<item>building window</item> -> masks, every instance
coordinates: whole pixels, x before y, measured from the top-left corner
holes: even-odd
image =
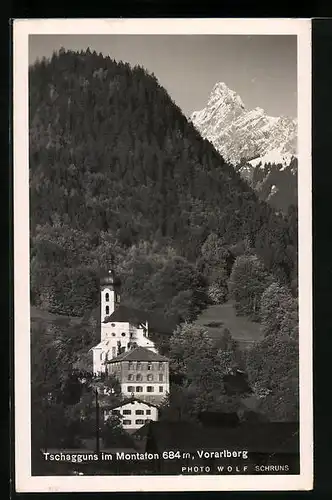
[[[154,392],[154,387],[152,386],[147,386],[147,392]]]
[[[112,413],[114,415],[119,415],[120,413],[120,411],[118,410],[113,410]]]
[[[116,355],[116,347],[112,347],[112,357],[115,357]]]
[[[152,370],[152,364],[150,363],[148,363],[147,368],[149,371]]]
[[[128,377],[128,381],[133,381],[133,374],[129,374]]]
[[[129,393],[135,392],[135,390],[134,386],[128,386],[127,388],[127,392],[131,392]]]
[[[149,409],[147,410],[146,411],[146,415],[151,415],[151,410]]]
[[[159,363],[159,369],[160,371],[164,369],[164,363],[160,362]]]
[[[163,392],[163,386],[159,386],[159,392]]]
[[[139,425],[143,425],[144,424],[144,420],[142,419],[137,419],[135,422],[135,424]]]
[[[124,419],[123,421],[123,425],[131,425],[131,420]]]
[[[109,302],[109,293],[106,293],[105,296],[105,301],[108,302]]]
[[[131,415],[131,410],[125,409],[123,411],[123,415]]]
[[[106,311],[106,315],[109,315],[109,306],[106,306],[105,311]]]
[[[123,337],[127,335],[125,334],[127,333],[123,332],[121,334]]]
[[[143,392],[143,387],[141,386],[137,386],[136,388],[136,392]]]
[[[147,376],[147,380],[149,381],[153,381],[153,375],[152,374],[148,374]]]
[[[110,325],[113,327],[115,327],[115,324],[113,323]]]
[[[141,367],[141,362],[137,362],[137,368],[136,366],[137,370],[139,370],[143,367]]]
[[[129,370],[133,370],[134,368],[134,363],[131,361],[129,361],[128,368]]]
[[[135,413],[137,415],[144,415],[144,410],[136,410]]]
[[[163,374],[159,374],[159,381],[163,381]]]
[[[142,381],[142,375],[141,374],[137,374],[136,377],[136,381]]]

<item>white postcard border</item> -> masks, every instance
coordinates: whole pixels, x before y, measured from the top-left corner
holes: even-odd
[[[312,247],[311,168],[311,21],[306,19],[76,19],[19,19],[14,21],[13,32],[13,108],[14,162],[13,175],[14,197],[14,380],[15,432],[15,487],[17,492],[75,492],[92,491],[96,492],[129,491],[178,491],[307,490],[312,488],[313,479],[312,338]],[[284,475],[226,476],[222,475],[174,476],[31,476],[30,454],[31,450],[30,409],[30,355],[29,226],[28,83],[29,43],[28,38],[30,34],[156,34],[195,34],[298,35],[298,92],[299,200],[299,279],[300,341],[300,475]]]

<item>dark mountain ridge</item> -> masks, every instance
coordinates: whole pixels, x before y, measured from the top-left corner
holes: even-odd
[[[102,244],[102,235],[108,235],[119,250],[116,264],[121,267],[119,260],[128,249],[142,241],[157,242],[160,248],[172,247],[176,253],[193,264],[199,256],[202,245],[210,233],[217,233],[227,248],[246,240],[261,258],[269,271],[274,273],[283,281],[290,283],[296,275],[297,247],[297,216],[293,210],[286,215],[277,214],[269,205],[258,199],[257,195],[232,167],[225,162],[215,148],[196,131],[154,76],[141,67],[131,68],[128,63],[118,62],[89,50],[80,53],[62,50],[49,60],[38,61],[29,68],[30,98],[30,190],[32,279],[34,289],[33,298],[40,296],[40,288],[48,278],[41,271],[47,269],[50,276],[55,269],[79,266],[89,269],[91,252],[97,253]],[[69,250],[64,243],[67,229],[81,237],[73,236]],[[99,295],[92,292],[86,306],[94,306]],[[58,228],[57,245],[52,241],[53,228]],[[93,287],[97,287],[97,281],[93,279],[88,282]],[[73,275],[74,289],[80,279]],[[44,299],[44,308],[48,309],[48,301]]]

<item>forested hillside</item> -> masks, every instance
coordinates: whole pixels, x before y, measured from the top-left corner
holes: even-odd
[[[298,162],[297,157],[293,157],[291,160],[287,159],[290,163],[281,163],[269,161],[263,163],[259,158],[250,162],[245,162],[235,168],[241,175],[256,192],[259,199],[266,201],[277,210],[286,213],[292,211],[298,204]]]
[[[260,257],[267,270],[283,282],[296,286],[297,257],[296,240],[297,217],[294,212],[286,216],[276,215],[273,209],[258,199],[254,192],[232,167],[226,164],[210,143],[202,138],[160,85],[154,75],[149,75],[145,69],[118,62],[89,50],[79,53],[62,50],[49,60],[41,60],[30,67],[30,177],[31,211],[31,283],[33,304],[60,314],[79,315],[98,304],[98,273],[113,252],[117,269],[122,278],[126,300],[148,308],[171,311],[184,308],[191,317],[206,304],[205,292],[208,285],[201,264],[203,246],[210,234],[216,234],[231,262],[246,248]]]

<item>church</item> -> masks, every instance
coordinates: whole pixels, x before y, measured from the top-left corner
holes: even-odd
[[[120,302],[120,282],[112,269],[100,278],[100,342],[91,349],[93,360],[93,371],[96,376],[112,374],[119,380],[124,401],[119,407],[106,410],[104,416],[106,420],[113,413],[120,413],[124,418],[124,429],[133,430],[138,428],[149,420],[158,420],[158,407],[169,392],[169,362],[168,358],[158,353],[155,343],[156,339],[171,335],[176,327],[176,321],[158,315],[124,306]]]
[[[107,368],[109,361],[134,348],[139,347],[147,349],[149,353],[153,353],[158,354],[155,344],[156,338],[171,336],[176,327],[176,321],[158,315],[124,306],[120,302],[120,281],[115,275],[112,268],[107,274],[101,277],[100,282],[100,322],[101,326],[100,331],[100,342],[91,349],[93,354],[93,371],[96,376],[107,372]]]

